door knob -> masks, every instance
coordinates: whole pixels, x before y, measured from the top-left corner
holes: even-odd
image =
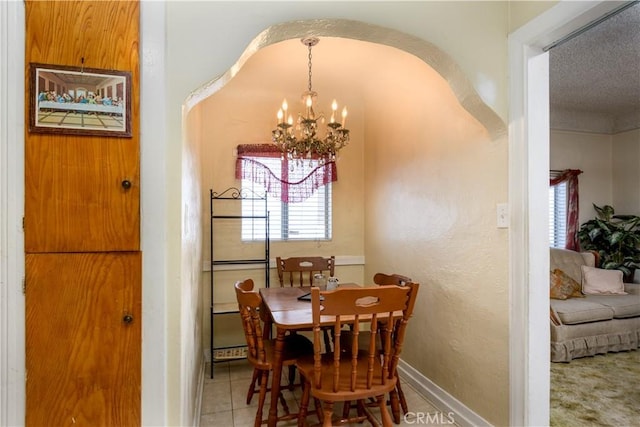
[[[126,180],[123,180],[121,184],[123,189],[127,190],[131,188],[132,185],[130,181],[125,179]]]
[[[131,324],[133,321],[134,320],[132,315],[128,314],[126,314],[122,319],[125,324]]]

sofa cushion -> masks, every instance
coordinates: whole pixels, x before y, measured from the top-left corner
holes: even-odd
[[[611,307],[584,299],[572,299],[563,300],[550,300],[551,307],[555,310],[563,324],[569,325],[605,320],[613,319],[614,311]]]
[[[582,290],[584,294],[602,295],[627,294],[624,290],[623,275],[622,271],[618,270],[610,270],[595,268],[587,266],[581,266],[583,275],[582,286]]]
[[[591,267],[595,267],[595,257],[593,253],[587,252],[579,252],[557,248],[550,248],[550,270],[552,271],[557,268],[563,271],[579,283],[581,283],[582,277],[581,266],[586,265]]]
[[[594,302],[609,307],[613,310],[613,314],[614,318],[624,318],[640,316],[640,296],[632,295],[600,295],[587,296],[586,301]]]
[[[572,297],[583,297],[581,290],[581,284],[573,279],[560,269],[555,269],[550,272],[550,298],[563,300]]]

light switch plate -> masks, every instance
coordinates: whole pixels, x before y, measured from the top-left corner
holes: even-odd
[[[497,206],[497,227],[500,228],[508,228],[509,224],[509,219],[508,204],[506,203],[498,203]]]

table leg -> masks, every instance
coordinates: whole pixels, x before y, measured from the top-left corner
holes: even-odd
[[[263,339],[271,339],[272,323],[272,319],[269,311],[263,300],[260,307],[260,316],[263,323],[264,324],[263,329]]]
[[[273,368],[271,390],[271,397],[268,421],[268,427],[275,427],[277,422],[277,412],[278,398],[280,387],[282,372],[282,356],[284,345],[285,329],[277,328],[277,334],[274,352]]]

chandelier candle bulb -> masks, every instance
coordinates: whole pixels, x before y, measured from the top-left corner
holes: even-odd
[[[344,128],[346,120],[347,113],[347,109],[345,106],[342,111],[342,127]]]
[[[337,112],[338,104],[337,106],[337,101],[334,99],[332,103],[332,113],[330,121],[330,123],[335,123],[335,113]]]

